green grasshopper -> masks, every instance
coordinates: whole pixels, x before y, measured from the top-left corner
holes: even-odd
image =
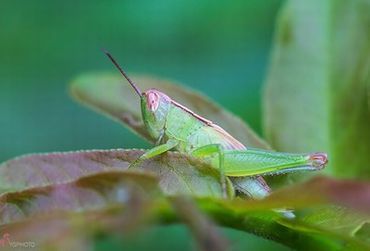
[[[259,199],[267,196],[271,192],[269,187],[261,175],[267,175],[278,174],[296,171],[309,170],[319,170],[325,167],[327,163],[327,157],[326,153],[297,154],[276,152],[257,149],[248,149],[236,139],[219,126],[195,113],[186,107],[178,103],[160,91],[155,89],[149,89],[144,92],[140,91],[136,84],[130,79],[109,52],[104,51],[120,72],[133,88],[140,98],[142,115],[145,126],[149,133],[156,143],[156,146],[148,150],[129,166],[134,167],[142,161],[152,158],[171,150],[175,150],[179,152],[185,153],[197,158],[201,158],[210,163],[214,168],[218,168],[221,174],[221,181],[224,197],[231,193],[226,188],[227,182],[231,181],[237,191],[255,199]]]

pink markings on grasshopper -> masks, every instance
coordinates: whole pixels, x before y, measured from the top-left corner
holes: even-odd
[[[318,152],[319,153],[314,153],[309,156],[309,160],[311,161],[312,166],[317,168],[319,170],[325,167],[328,162],[327,154],[326,153]]]
[[[159,105],[159,97],[158,93],[154,90],[150,90],[144,93],[146,94],[144,94],[147,98],[147,103],[148,109],[149,109],[153,112],[157,110]]]

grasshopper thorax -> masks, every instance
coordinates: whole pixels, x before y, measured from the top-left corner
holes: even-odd
[[[170,107],[171,103],[171,99],[165,94],[155,89],[149,89],[142,94],[141,99],[141,108],[143,120],[146,127],[151,136],[156,140],[160,138],[163,134],[165,127],[166,120]]]

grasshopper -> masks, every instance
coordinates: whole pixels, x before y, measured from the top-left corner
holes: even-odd
[[[128,76],[109,52],[105,51],[105,53],[132,87],[140,98],[142,116],[145,126],[149,133],[156,143],[156,146],[148,150],[135,161],[130,164],[130,168],[134,167],[140,162],[162,154],[168,151],[173,150],[190,155],[197,158],[201,158],[211,164],[214,168],[218,168],[221,174],[221,183],[224,195],[226,197],[231,194],[226,189],[227,182],[231,181],[236,191],[246,195],[254,199],[260,199],[265,197],[270,194],[270,188],[262,177],[264,175],[278,174],[297,171],[321,170],[328,163],[327,154],[321,152],[306,154],[285,153],[270,151],[259,149],[249,149],[223,129],[211,121],[197,114],[160,91],[155,89],[149,89],[143,92],[138,87]]]

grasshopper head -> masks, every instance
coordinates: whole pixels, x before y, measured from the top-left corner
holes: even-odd
[[[167,116],[171,103],[171,99],[165,94],[155,89],[150,89],[142,93],[141,100],[141,107],[143,120],[145,125],[151,136],[155,139],[159,139],[163,133]]]
[[[136,84],[131,80],[113,57],[108,51],[103,50],[103,51],[117,68],[123,76],[129,83],[135,91],[141,100],[141,107],[143,120],[146,127],[149,133],[153,138],[153,139],[158,140],[163,134],[166,120],[169,109],[171,104],[171,100],[168,96],[161,92],[155,89],[150,89],[142,93]]]

